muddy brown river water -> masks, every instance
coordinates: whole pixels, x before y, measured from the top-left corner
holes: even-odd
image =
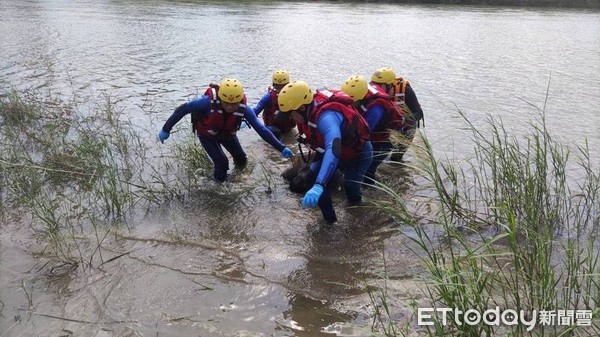
[[[574,145],[588,139],[595,163],[600,162],[600,14],[594,11],[374,4],[254,1],[233,4],[207,1],[60,1],[0,1],[0,91],[31,89],[76,100],[86,106],[110,94],[148,140],[156,154],[172,153],[174,144],[188,137],[188,124],[182,122],[164,146],[153,142],[153,136],[174,108],[224,76],[239,77],[253,105],[264,91],[275,68],[286,68],[294,79],[302,79],[314,85],[339,86],[345,78],[355,73],[369,75],[377,68],[388,64],[410,79],[426,114],[426,133],[440,157],[461,160],[473,154],[456,109],[460,109],[477,124],[483,122],[488,114],[500,116],[517,136],[528,129],[527,123],[546,102],[548,127],[561,140]],[[180,201],[176,199],[133,212],[126,224],[115,225],[91,267],[79,266],[76,270],[49,257],[46,241],[32,233],[28,214],[6,216],[0,226],[0,337],[32,336],[370,336],[374,310],[368,287],[378,285],[386,289],[392,318],[415,327],[410,308],[423,297],[422,270],[409,229],[384,214],[365,208],[348,206],[340,192],[334,198],[340,221],[332,227],[322,223],[319,211],[300,209],[300,195],[289,192],[279,174],[290,164],[246,128],[240,136],[252,162],[246,171],[233,173],[232,181],[220,186],[207,179]],[[423,179],[406,169],[384,163],[383,170],[389,184],[408,201],[418,199]],[[382,192],[370,188],[364,193],[368,199],[386,198]],[[406,157],[410,164],[417,160],[410,151]],[[83,237],[91,247],[96,239]]]

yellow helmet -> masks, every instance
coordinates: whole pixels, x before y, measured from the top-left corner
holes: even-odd
[[[387,67],[377,69],[372,76],[371,81],[378,83],[382,83],[389,84],[393,83],[396,78],[396,76],[394,72],[391,68]]]
[[[238,103],[242,101],[244,94],[243,86],[237,79],[229,78],[225,78],[220,82],[219,86],[218,95],[221,101],[227,103]]]
[[[356,76],[352,76],[347,79],[342,85],[341,90],[345,93],[349,95],[355,102],[364,98],[367,93],[368,89],[368,84],[366,80],[363,76],[358,75]]]
[[[280,112],[288,112],[292,110],[297,110],[303,105],[311,103],[313,99],[313,95],[312,91],[306,82],[300,81],[294,81],[289,83],[282,88],[279,94],[278,99],[278,104]]]
[[[283,85],[288,84],[290,80],[289,78],[289,74],[286,70],[280,69],[275,71],[274,70],[272,77],[272,83],[276,85]]]

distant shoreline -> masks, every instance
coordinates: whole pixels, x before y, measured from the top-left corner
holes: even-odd
[[[417,4],[438,4],[463,5],[501,6],[520,7],[558,8],[569,8],[592,9],[600,9],[600,0],[367,0],[360,2],[373,3],[394,3]]]

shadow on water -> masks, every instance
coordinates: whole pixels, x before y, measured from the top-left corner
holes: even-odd
[[[305,263],[298,269],[289,274],[287,282],[292,289],[301,289],[301,291],[290,291],[287,296],[291,308],[283,313],[285,319],[289,319],[303,329],[297,332],[297,336],[318,336],[327,334],[321,333],[323,329],[335,323],[344,322],[353,322],[359,314],[352,309],[345,311],[343,301],[365,294],[365,281],[369,277],[367,265],[374,262],[373,258],[377,259],[378,251],[382,242],[375,242],[364,232],[368,228],[357,228],[353,230],[343,225],[331,228],[316,227],[310,234],[310,242],[307,251],[298,253],[304,257]]]
[[[384,268],[383,256],[386,252],[386,245],[395,245],[387,240],[398,235],[397,224],[382,214],[364,206],[350,206],[340,211],[340,221],[333,226],[318,221],[307,226],[305,246],[295,254],[303,257],[303,264],[287,276],[287,285],[290,291],[286,294],[291,307],[282,314],[296,328],[296,336],[329,336],[333,333],[353,333],[365,334],[371,318],[368,309],[371,304],[367,298],[368,287],[370,283],[379,279]],[[392,263],[393,267],[387,271],[390,277],[405,278],[403,266],[397,269],[398,263]],[[394,261],[403,260],[404,255],[396,255]],[[397,178],[405,183],[405,178]],[[337,200],[340,205],[343,201]]]

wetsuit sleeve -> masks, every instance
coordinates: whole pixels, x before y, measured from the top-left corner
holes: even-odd
[[[371,132],[373,132],[381,121],[384,115],[384,110],[382,106],[378,105],[372,105],[366,112],[364,116],[368,124],[370,133]]]
[[[324,136],[325,151],[316,181],[316,183],[325,186],[329,181],[336,169],[339,163],[339,158],[333,153],[333,144],[335,139],[339,138],[341,142],[341,132],[343,117],[341,113],[331,110],[325,110],[321,115],[317,123],[318,131]]]
[[[246,113],[245,111],[244,117],[248,122],[253,129],[258,133],[260,137],[268,143],[279,151],[283,151],[285,145],[278,140],[269,129],[267,129],[261,121],[259,121],[252,108],[246,108]]]
[[[405,95],[405,102],[412,112],[415,119],[415,120],[420,121],[424,117],[422,109],[419,103],[416,95],[414,91],[410,86],[406,86]]]
[[[262,111],[263,111],[265,107],[270,105],[271,103],[271,95],[267,92],[260,100],[256,106],[254,108],[254,112],[256,116],[259,116]]]
[[[170,133],[172,128],[186,115],[195,112],[197,112],[203,115],[207,115],[210,111],[210,98],[207,96],[202,96],[181,105],[176,109],[166,122],[162,128],[164,132]]]

